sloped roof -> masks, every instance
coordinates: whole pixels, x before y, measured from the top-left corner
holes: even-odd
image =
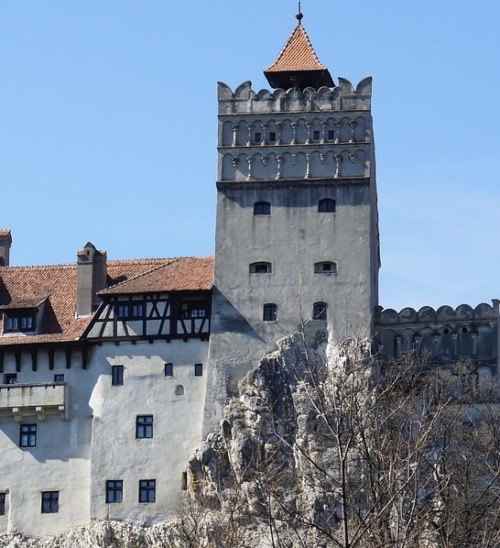
[[[141,274],[109,288],[103,290],[98,294],[103,296],[107,295],[126,294],[140,294],[152,292],[159,292],[207,290],[210,289],[213,282],[213,257],[186,257],[174,259],[152,270]]]
[[[92,317],[75,318],[77,294],[77,265],[55,265],[50,266],[16,267],[0,267],[0,306],[4,308],[21,308],[20,303],[40,303],[46,299],[43,314],[43,321],[39,331],[34,336],[15,333],[0,336],[0,348],[11,345],[65,342],[78,340],[90,322]],[[130,292],[162,291],[207,289],[211,286],[213,275],[213,261],[211,257],[200,258],[150,259],[122,261],[108,261],[107,266],[109,292],[116,286],[114,293],[128,293],[127,283],[130,279]],[[3,333],[3,314],[0,313],[0,333]]]
[[[291,87],[295,84],[302,88],[309,86],[317,88],[323,86],[334,87],[334,82],[328,70],[319,60],[315,52],[305,29],[299,21],[288,40],[275,61],[264,73],[271,86],[275,88],[280,87],[287,89]]]

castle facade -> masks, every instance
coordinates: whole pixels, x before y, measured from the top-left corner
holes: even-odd
[[[69,527],[105,519],[129,520],[145,525],[165,520],[177,513],[187,481],[187,462],[194,446],[219,425],[225,401],[245,373],[275,347],[279,338],[299,330],[313,347],[348,337],[370,337],[382,359],[390,360],[406,352],[430,356],[430,364],[453,371],[453,363],[466,358],[472,364],[480,386],[498,375],[499,300],[490,305],[414,309],[383,310],[378,301],[379,245],[376,179],[370,77],[355,86],[345,79],[334,80],[316,56],[299,16],[298,23],[274,64],[264,72],[273,90],[254,91],[248,81],[233,91],[226,84],[218,83],[219,114],[216,241],[215,256],[121,261],[111,261],[90,242],[77,252],[75,265],[10,267],[11,232],[0,230],[0,533],[20,531],[32,535],[59,534]]]

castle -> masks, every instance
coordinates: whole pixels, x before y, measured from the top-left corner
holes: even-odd
[[[8,264],[12,238],[9,229],[0,233],[0,533],[19,531],[35,535],[58,534],[72,525],[85,525],[93,520],[120,519],[145,524],[163,521],[177,512],[187,479],[185,466],[194,446],[219,425],[224,403],[238,381],[261,357],[274,350],[277,339],[300,330],[312,346],[353,336],[373,338],[375,350],[387,361],[410,350],[418,356],[430,353],[430,363],[453,372],[454,361],[471,360],[479,388],[498,373],[499,300],[473,307],[383,310],[378,301],[379,239],[370,77],[355,86],[342,77],[335,82],[314,51],[298,13],[298,23],[274,64],[264,72],[273,90],[254,91],[247,81],[234,90],[219,82],[217,209],[215,256],[145,260],[111,261],[90,242],[77,252],[76,265],[12,267]]]

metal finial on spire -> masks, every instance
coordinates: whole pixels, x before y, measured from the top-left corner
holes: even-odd
[[[298,0],[298,12],[296,16],[296,18],[299,22],[300,23],[303,18],[303,15],[301,11],[301,0]]]

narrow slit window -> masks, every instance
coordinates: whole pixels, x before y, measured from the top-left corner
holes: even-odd
[[[112,367],[112,386],[120,386],[124,384],[124,366],[122,365],[115,365],[113,366]]]

